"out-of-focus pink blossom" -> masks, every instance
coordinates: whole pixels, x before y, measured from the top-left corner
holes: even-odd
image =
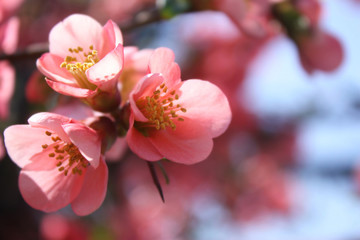
[[[40,232],[42,239],[47,240],[84,240],[89,239],[89,235],[88,231],[84,225],[80,222],[70,219],[66,218],[66,217],[59,214],[47,214],[41,219],[40,228]]]
[[[154,7],[156,0],[95,0],[90,2],[89,10],[88,11],[91,16],[99,17],[100,18],[105,16],[112,19],[117,22],[123,22],[130,19],[140,10],[149,6]]]
[[[240,0],[214,0],[215,8],[226,13],[239,28],[246,34],[253,37],[261,38],[273,33],[275,29],[270,23],[268,15],[270,14],[270,8],[271,4],[282,0],[256,0],[252,1]]]
[[[300,37],[297,42],[301,62],[304,68],[308,73],[312,73],[316,70],[320,70],[328,72],[332,71],[336,69],[340,66],[343,61],[344,55],[342,46],[338,39],[328,33],[327,33],[319,29],[312,32],[312,34]]]
[[[5,119],[7,118],[9,114],[9,110],[10,100],[13,94],[15,86],[15,71],[13,67],[6,61],[0,61],[0,119]]]
[[[14,13],[19,7],[23,2],[25,0],[0,0],[0,22],[3,21],[7,21],[5,20],[14,14]]]
[[[20,25],[20,20],[16,17],[11,17],[11,18],[4,22],[0,24],[0,51],[5,52],[3,53],[9,54],[14,53],[17,47],[19,33],[18,33]]]
[[[49,96],[52,91],[51,90],[44,80],[44,76],[37,70],[35,70],[31,75],[27,82],[25,90],[25,95],[27,100],[31,103],[45,103]]]
[[[317,0],[298,0],[294,2],[296,9],[300,11],[300,13],[304,15],[309,21],[309,24],[313,25],[317,25],[319,21],[321,14],[322,10],[320,2]]]
[[[105,197],[107,184],[108,172],[103,156],[101,154],[101,140],[96,132],[81,123],[66,117],[57,114],[49,113],[38,113],[29,118],[29,125],[13,125],[4,130],[4,140],[7,151],[12,160],[21,168],[19,179],[19,185],[20,191],[25,201],[33,208],[47,212],[51,212],[56,211],[70,204],[74,212],[79,215],[87,215],[98,209]]]
[[[173,166],[175,171],[179,169],[185,169],[181,174],[173,175],[173,172],[169,172],[170,180],[170,184],[168,188],[164,183],[164,191],[166,204],[163,204],[151,181],[149,183],[150,174],[143,160],[142,162],[132,154],[130,158],[123,162],[122,167],[117,169],[116,180],[119,184],[116,185],[116,191],[121,197],[125,197],[124,204],[119,205],[110,212],[111,216],[110,227],[114,233],[117,239],[133,239],[150,240],[155,239],[159,240],[180,239],[187,239],[186,234],[188,231],[187,227],[190,227],[190,204],[192,195],[188,194],[189,192],[184,190],[186,187],[194,189],[198,187],[197,183],[192,182],[194,173],[197,178],[196,171],[192,171],[194,166],[190,167],[183,165],[168,163]],[[162,180],[160,174],[158,179]],[[170,170],[166,167],[166,171]],[[204,190],[204,188],[199,189]]]
[[[37,67],[47,78],[47,82],[51,88],[60,93],[84,99],[91,106],[96,110],[105,111],[110,111],[117,107],[119,103],[119,94],[117,88],[117,80],[123,67],[123,57],[122,35],[120,30],[116,24],[110,20],[103,27],[95,20],[89,16],[78,14],[73,14],[66,18],[61,22],[54,26],[49,35],[49,53],[45,53],[37,61]]]
[[[235,24],[231,21],[227,15],[222,12],[216,11],[203,11],[201,12],[191,13],[187,14],[183,14],[177,17],[177,22],[178,20],[180,26],[181,38],[190,43],[198,48],[202,49],[205,47],[209,46],[210,43],[219,42],[226,42],[234,40],[239,38],[241,34]]]
[[[156,49],[150,60],[149,66],[150,74],[141,79],[130,96],[130,105],[131,109],[130,122],[130,127],[126,137],[129,146],[132,151],[142,158],[151,161],[155,161],[166,158],[175,162],[187,164],[192,164],[204,160],[211,152],[213,145],[212,139],[222,134],[227,128],[231,120],[231,112],[227,98],[221,90],[213,84],[206,81],[193,79],[182,82],[180,78],[180,70],[178,66],[174,61],[174,54],[170,49],[162,48]]]

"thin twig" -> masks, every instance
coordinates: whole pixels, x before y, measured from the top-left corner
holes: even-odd
[[[154,183],[158,191],[163,202],[165,203],[165,201],[162,189],[158,178],[155,170],[154,164],[151,162],[147,161],[148,166]]]

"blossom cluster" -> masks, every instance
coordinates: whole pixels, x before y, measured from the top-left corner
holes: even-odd
[[[36,113],[28,119],[28,124],[13,125],[4,130],[4,139],[7,152],[11,158],[21,169],[19,179],[19,187],[24,200],[33,208],[47,212],[56,211],[70,204],[74,212],[79,215],[88,215],[100,207],[106,195],[108,176],[106,156],[110,149],[117,148],[117,139],[125,139],[130,150],[146,161],[158,161],[163,159],[182,164],[192,164],[205,160],[209,155],[213,147],[213,138],[220,136],[229,126],[232,114],[227,98],[220,88],[205,80],[196,79],[182,80],[179,66],[175,61],[175,56],[172,50],[167,48],[147,49],[140,50],[135,47],[124,47],[122,33],[117,24],[109,19],[104,26],[89,16],[80,14],[72,14],[54,26],[49,35],[49,51],[41,56],[36,63],[37,68],[45,77],[46,83],[56,92],[82,101],[89,110],[87,116],[77,113],[75,107],[63,114],[58,111]]]

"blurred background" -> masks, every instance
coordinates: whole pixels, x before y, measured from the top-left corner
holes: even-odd
[[[17,184],[19,169],[8,157],[0,140],[0,239],[83,239],[166,240],[352,240],[360,239],[360,1],[352,0],[157,0],[0,0],[0,131],[13,124],[24,124],[31,115],[40,111],[51,111],[58,106],[68,104],[70,100],[50,90],[35,65],[36,59],[47,50],[48,33],[54,25],[72,13],[88,14],[104,25],[109,18],[119,24],[124,36],[124,45],[145,48],[168,47],[172,49],[181,68],[183,80],[197,78],[211,81],[222,89],[228,97],[233,113],[232,123],[225,134],[216,139],[211,157],[201,163],[187,166],[169,162],[163,164],[170,181],[169,185],[158,171],[165,199],[163,203],[153,183],[146,163],[130,152],[125,146],[112,156],[108,155],[109,179],[107,196],[101,207],[90,216],[77,217],[70,208],[47,214],[33,209],[25,203],[19,192]]]

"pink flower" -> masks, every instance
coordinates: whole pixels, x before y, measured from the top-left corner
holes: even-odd
[[[31,75],[26,84],[25,93],[26,98],[28,102],[33,103],[39,103],[41,104],[46,102],[49,97],[53,92],[51,88],[43,81],[44,77],[38,70],[35,70]]]
[[[338,39],[331,35],[319,29],[314,29],[311,35],[308,35],[300,37],[297,42],[301,63],[306,71],[311,74],[315,70],[320,70],[324,71],[329,72],[336,70],[342,63],[344,58],[344,54],[342,46]]]
[[[29,125],[14,125],[7,128],[4,132],[5,145],[8,153],[11,158],[21,169],[19,179],[19,185],[20,191],[25,201],[33,208],[47,212],[51,212],[56,211],[70,204],[74,212],[78,215],[86,215],[91,213],[97,209],[103,201],[105,196],[107,186],[108,170],[101,152],[101,140],[95,131],[82,124],[71,119],[57,114],[49,113],[38,113],[29,118]]]
[[[180,78],[180,71],[178,66],[174,61],[174,55],[171,50],[164,48],[156,49],[150,60],[149,65],[150,74],[141,79],[130,95],[130,106],[131,110],[130,119],[130,127],[126,136],[129,147],[132,151],[142,158],[151,161],[155,161],[166,158],[175,162],[187,164],[192,164],[204,160],[210,153],[213,146],[213,142],[212,138],[219,136],[225,131],[229,124],[231,119],[231,112],[227,98],[220,89],[211,83],[206,81],[193,79],[182,82]]]
[[[119,28],[114,22],[110,20],[102,27],[99,23],[89,16],[78,14],[74,14],[69,16],[61,22],[54,26],[49,35],[49,53],[45,53],[37,61],[37,67],[47,78],[46,80],[50,87],[59,93],[84,99],[88,104],[96,110],[103,111],[110,111],[118,107],[119,101],[119,94],[116,87],[118,78],[123,66],[123,56],[122,35]]]
[[[0,119],[5,119],[8,117],[9,113],[9,108],[10,100],[13,94],[15,86],[15,71],[13,67],[6,61],[0,61]]]
[[[17,47],[19,34],[20,20],[16,17],[11,17],[11,18],[1,23],[0,28],[0,50],[5,53],[7,54],[11,54],[15,52]]]

